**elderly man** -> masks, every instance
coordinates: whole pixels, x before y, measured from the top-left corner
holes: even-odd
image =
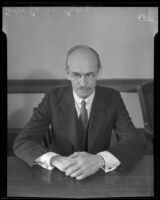
[[[70,49],[67,55],[66,62],[66,71],[67,79],[71,81],[71,86],[68,86],[55,88],[46,94],[41,103],[35,108],[31,118],[22,131],[15,140],[14,145],[14,151],[17,157],[21,159],[31,166],[38,164],[51,171],[54,167],[64,172],[67,176],[74,177],[78,180],[83,179],[88,176],[93,174],[100,169],[104,170],[106,173],[122,166],[126,167],[132,163],[137,158],[143,155],[145,144],[137,132],[130,118],[123,101],[119,92],[113,89],[96,85],[97,79],[99,78],[102,68],[98,53],[93,49],[84,45],[79,45]],[[51,125],[52,133],[48,147],[44,146],[42,143],[43,138],[49,127]],[[113,130],[114,130],[118,138],[117,144],[111,145],[111,137]]]

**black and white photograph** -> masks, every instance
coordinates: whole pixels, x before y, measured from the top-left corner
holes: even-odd
[[[5,47],[7,76],[7,167],[7,197],[76,198],[145,197],[154,197],[154,115],[155,51],[155,38],[158,33],[158,7],[154,6],[112,6],[5,6],[2,9],[2,19],[3,43]]]

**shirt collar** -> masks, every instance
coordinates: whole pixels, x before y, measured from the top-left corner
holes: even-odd
[[[74,91],[73,89],[73,94],[75,102],[80,106],[81,106],[81,102],[83,99],[78,96]],[[95,93],[95,89],[94,91],[90,96],[85,99],[86,105],[88,105],[88,104],[92,103]]]

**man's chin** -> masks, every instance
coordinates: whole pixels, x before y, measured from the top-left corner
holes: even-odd
[[[90,96],[91,95],[91,91],[78,91],[77,95],[81,98],[86,98]]]

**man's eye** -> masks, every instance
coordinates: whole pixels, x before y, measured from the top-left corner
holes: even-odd
[[[76,77],[80,77],[80,74],[76,73],[73,73],[73,76]]]
[[[92,77],[93,75],[93,73],[87,73],[86,76],[88,77]]]

